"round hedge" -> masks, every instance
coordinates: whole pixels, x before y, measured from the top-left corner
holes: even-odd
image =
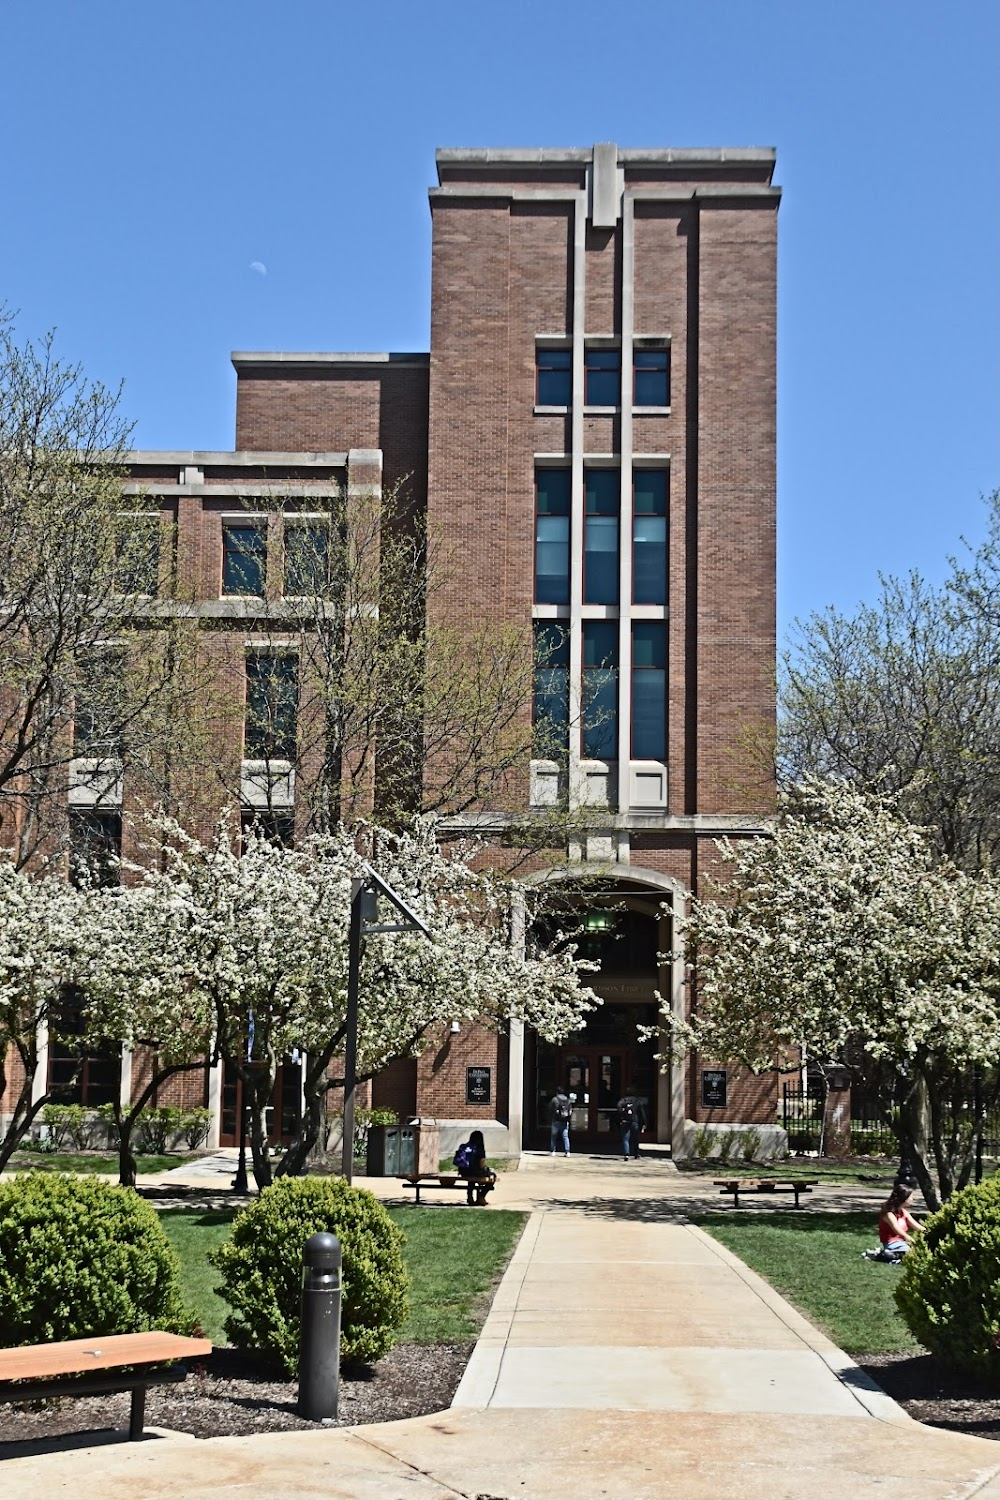
[[[219,1291],[232,1310],[225,1323],[227,1335],[235,1346],[274,1352],[293,1375],[297,1369],[304,1242],[315,1232],[335,1233],[343,1248],[341,1358],[344,1363],[375,1361],[388,1352],[407,1314],[408,1277],[401,1253],[405,1238],[373,1195],[338,1178],[280,1178],[234,1219],[232,1237],[210,1256],[224,1277]]]
[[[190,1332],[194,1320],[183,1304],[178,1261],[153,1208],[132,1190],[89,1179],[31,1171],[0,1184],[0,1344],[9,1346],[157,1329],[176,1332]]]
[[[895,1296],[900,1312],[914,1337],[943,1361],[956,1368],[997,1381],[1000,1376],[1000,1176],[959,1191],[928,1220],[907,1255]]]

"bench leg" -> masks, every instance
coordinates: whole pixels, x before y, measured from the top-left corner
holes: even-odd
[[[138,1386],[133,1389],[131,1397],[131,1406],[129,1436],[130,1440],[136,1440],[142,1437],[144,1428],[145,1418],[146,1386]]]

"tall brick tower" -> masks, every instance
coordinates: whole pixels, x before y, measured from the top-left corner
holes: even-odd
[[[685,1120],[773,1120],[773,1087],[728,1075],[703,1097],[699,1067],[660,1082],[633,1037],[657,981],[655,951],[669,948],[670,918],[654,915],[698,890],[720,834],[753,834],[773,792],[747,748],[773,725],[775,642],[775,354],[777,189],[772,150],[625,150],[604,143],[582,150],[440,150],[438,187],[432,190],[433,252],[428,481],[429,516],[464,560],[461,575],[435,606],[459,618],[486,610],[508,621],[533,621],[538,644],[554,643],[533,710],[564,733],[564,755],[532,765],[530,802],[541,807],[566,793],[593,814],[569,860],[627,906],[611,933],[596,911],[594,949],[603,958],[604,1011],[571,1048],[528,1050],[524,1106],[530,1135],[544,1124],[544,1103],[556,1080],[580,1095],[576,1128],[595,1139],[609,1131],[608,1107],[623,1081],[646,1096],[659,1138],[679,1144]],[[658,981],[683,1008],[683,973],[677,962]]]

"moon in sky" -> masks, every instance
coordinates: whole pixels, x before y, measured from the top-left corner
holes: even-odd
[[[262,277],[267,277],[267,268],[265,264],[257,259],[249,263],[250,269]]]

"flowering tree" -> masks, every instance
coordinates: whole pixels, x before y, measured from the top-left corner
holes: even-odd
[[[772,836],[739,846],[720,846],[734,876],[721,887],[722,899],[695,902],[683,933],[697,982],[696,1006],[690,1023],[672,1023],[679,1040],[713,1057],[737,1059],[756,1070],[796,1065],[800,1050],[823,1062],[849,1064],[858,1046],[905,1084],[901,1107],[891,1118],[931,1207],[969,1180],[977,1121],[964,1108],[971,1071],[995,1066],[1000,1056],[1000,886],[989,876],[970,877],[932,854],[924,832],[900,820],[889,807],[846,786],[809,779],[790,796]]]
[[[40,1039],[48,1032],[50,1039],[57,1033],[61,1005],[68,991],[79,983],[85,970],[82,900],[78,892],[57,879],[32,879],[6,862],[0,864],[0,1098],[5,1100],[9,1120],[0,1142],[0,1172],[51,1095],[47,1090],[34,1088],[40,1064]]]
[[[192,982],[189,952],[192,914],[189,905],[167,890],[144,885],[92,890],[85,897],[87,963],[83,983],[86,995],[85,1022],[87,1042],[98,1050],[120,1047],[147,1049],[148,1059],[144,1080],[124,1105],[117,1095],[110,1106],[118,1143],[121,1185],[135,1186],[136,1162],[131,1141],[142,1110],[155,1098],[157,1090],[174,1074],[203,1067],[211,1048],[214,1030],[214,1012],[203,989]]]
[[[358,1056],[358,1078],[369,1078],[394,1058],[414,1054],[434,1024],[461,1017],[499,1025],[520,1017],[553,1039],[578,1027],[596,998],[582,982],[583,964],[566,951],[530,957],[510,941],[511,905],[517,891],[509,882],[473,873],[461,858],[443,855],[429,826],[407,834],[339,829],[296,850],[282,848],[253,833],[237,848],[224,819],[212,844],[201,844],[173,824],[165,825],[164,859],[142,877],[150,900],[178,913],[172,947],[197,1027],[211,1014],[215,1051],[241,1079],[249,1110],[255,1179],[261,1187],[272,1180],[265,1119],[278,1068],[293,1049],[305,1055],[305,1107],[299,1131],[278,1168],[281,1173],[299,1172],[320,1134],[328,1091],[344,1083],[330,1065],[342,1052],[346,1031],[347,943],[352,879],[363,875],[367,859],[419,914],[433,934],[433,941],[406,932],[369,937],[361,967],[362,1004]]]

